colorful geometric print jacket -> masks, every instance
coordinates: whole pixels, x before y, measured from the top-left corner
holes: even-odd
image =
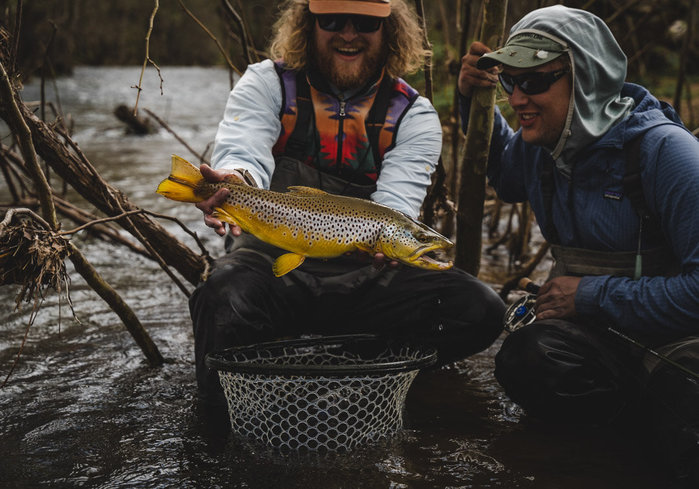
[[[272,178],[278,169],[273,149],[284,130],[280,118],[286,104],[279,76],[271,59],[249,65],[228,95],[226,105],[216,133],[211,159],[212,168],[223,171],[243,170],[250,173],[256,184],[263,188],[270,188]],[[442,129],[438,114],[428,99],[419,95],[406,111],[400,115],[391,138],[396,143],[387,143],[383,157],[376,160],[380,162],[381,170],[377,180],[365,187],[375,186],[376,190],[369,196],[371,200],[401,211],[414,218],[418,216],[441,152],[442,142]],[[325,182],[327,173],[318,170],[318,179]],[[354,92],[344,92],[344,98],[351,99]],[[302,163],[305,169],[316,170]]]
[[[382,74],[380,78],[345,100],[332,93],[326,82],[312,73],[290,71],[283,68],[281,62],[276,62],[275,67],[280,78],[283,101],[280,115],[282,130],[279,138],[272,151],[275,157],[282,155],[290,156],[326,173],[334,175],[355,184],[367,185],[376,183],[385,152],[394,147],[397,130],[403,116],[417,99],[418,93],[401,79],[393,79]]]

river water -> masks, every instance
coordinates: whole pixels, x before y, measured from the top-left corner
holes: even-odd
[[[501,339],[488,350],[456,365],[419,375],[408,393],[405,416],[406,430],[389,441],[348,454],[323,457],[289,457],[252,448],[210,425],[196,407],[192,336],[185,296],[156,265],[128,250],[78,234],[74,240],[106,280],[115,287],[140,318],[167,361],[161,368],[150,368],[118,318],[67,264],[71,273],[70,296],[77,321],[65,298],[48,292],[27,335],[23,351],[6,386],[0,392],[0,488],[69,487],[112,488],[297,488],[301,489],[416,488],[656,489],[672,487],[643,447],[643,436],[622,435],[601,430],[544,425],[528,419],[504,394],[492,375],[493,358]],[[123,191],[134,203],[152,211],[175,215],[203,238],[204,243],[215,256],[221,253],[222,241],[202,225],[198,210],[163,199],[153,192],[158,182],[168,174],[171,153],[197,161],[167,130],[143,137],[127,135],[112,113],[117,104],[134,105],[140,67],[111,68],[78,68],[72,76],[47,85],[47,97],[73,117],[75,139],[105,179]],[[208,152],[229,91],[229,74],[222,69],[163,67],[163,95],[156,70],[147,69],[139,108],[152,110],[197,152]],[[16,287],[0,287],[0,383],[11,370],[29,323],[32,304],[23,303],[20,311],[14,310]],[[162,224],[196,250],[194,242],[176,225],[166,220]],[[38,81],[31,82],[23,92],[24,101],[39,100]],[[503,268],[503,258],[484,258],[488,269]],[[1,202],[10,198],[0,182]]]

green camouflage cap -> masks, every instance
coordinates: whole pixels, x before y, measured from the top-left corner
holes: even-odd
[[[477,61],[477,68],[482,69],[488,69],[499,64],[502,64],[516,68],[532,68],[549,62],[555,59],[568,50],[565,46],[551,39],[535,33],[529,32],[514,35],[509,38],[504,47],[484,55]]]

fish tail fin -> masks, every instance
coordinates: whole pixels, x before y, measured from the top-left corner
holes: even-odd
[[[203,180],[202,174],[199,169],[184,159],[176,155],[172,155],[171,172],[168,178],[162,181],[157,188],[156,192],[170,199],[178,201],[195,203],[204,199],[196,194],[195,190]]]

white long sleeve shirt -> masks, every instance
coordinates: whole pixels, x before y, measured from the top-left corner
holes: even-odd
[[[261,188],[268,188],[275,165],[272,150],[281,132],[280,114],[282,102],[282,92],[279,77],[271,60],[266,60],[249,66],[229,95],[223,118],[218,127],[212,159],[212,167],[218,170],[242,169],[249,172]],[[441,151],[442,139],[441,125],[436,110],[426,98],[419,96],[404,116],[397,133],[395,146],[385,154],[375,192],[371,196],[372,200],[403,212],[415,219],[418,215]]]

